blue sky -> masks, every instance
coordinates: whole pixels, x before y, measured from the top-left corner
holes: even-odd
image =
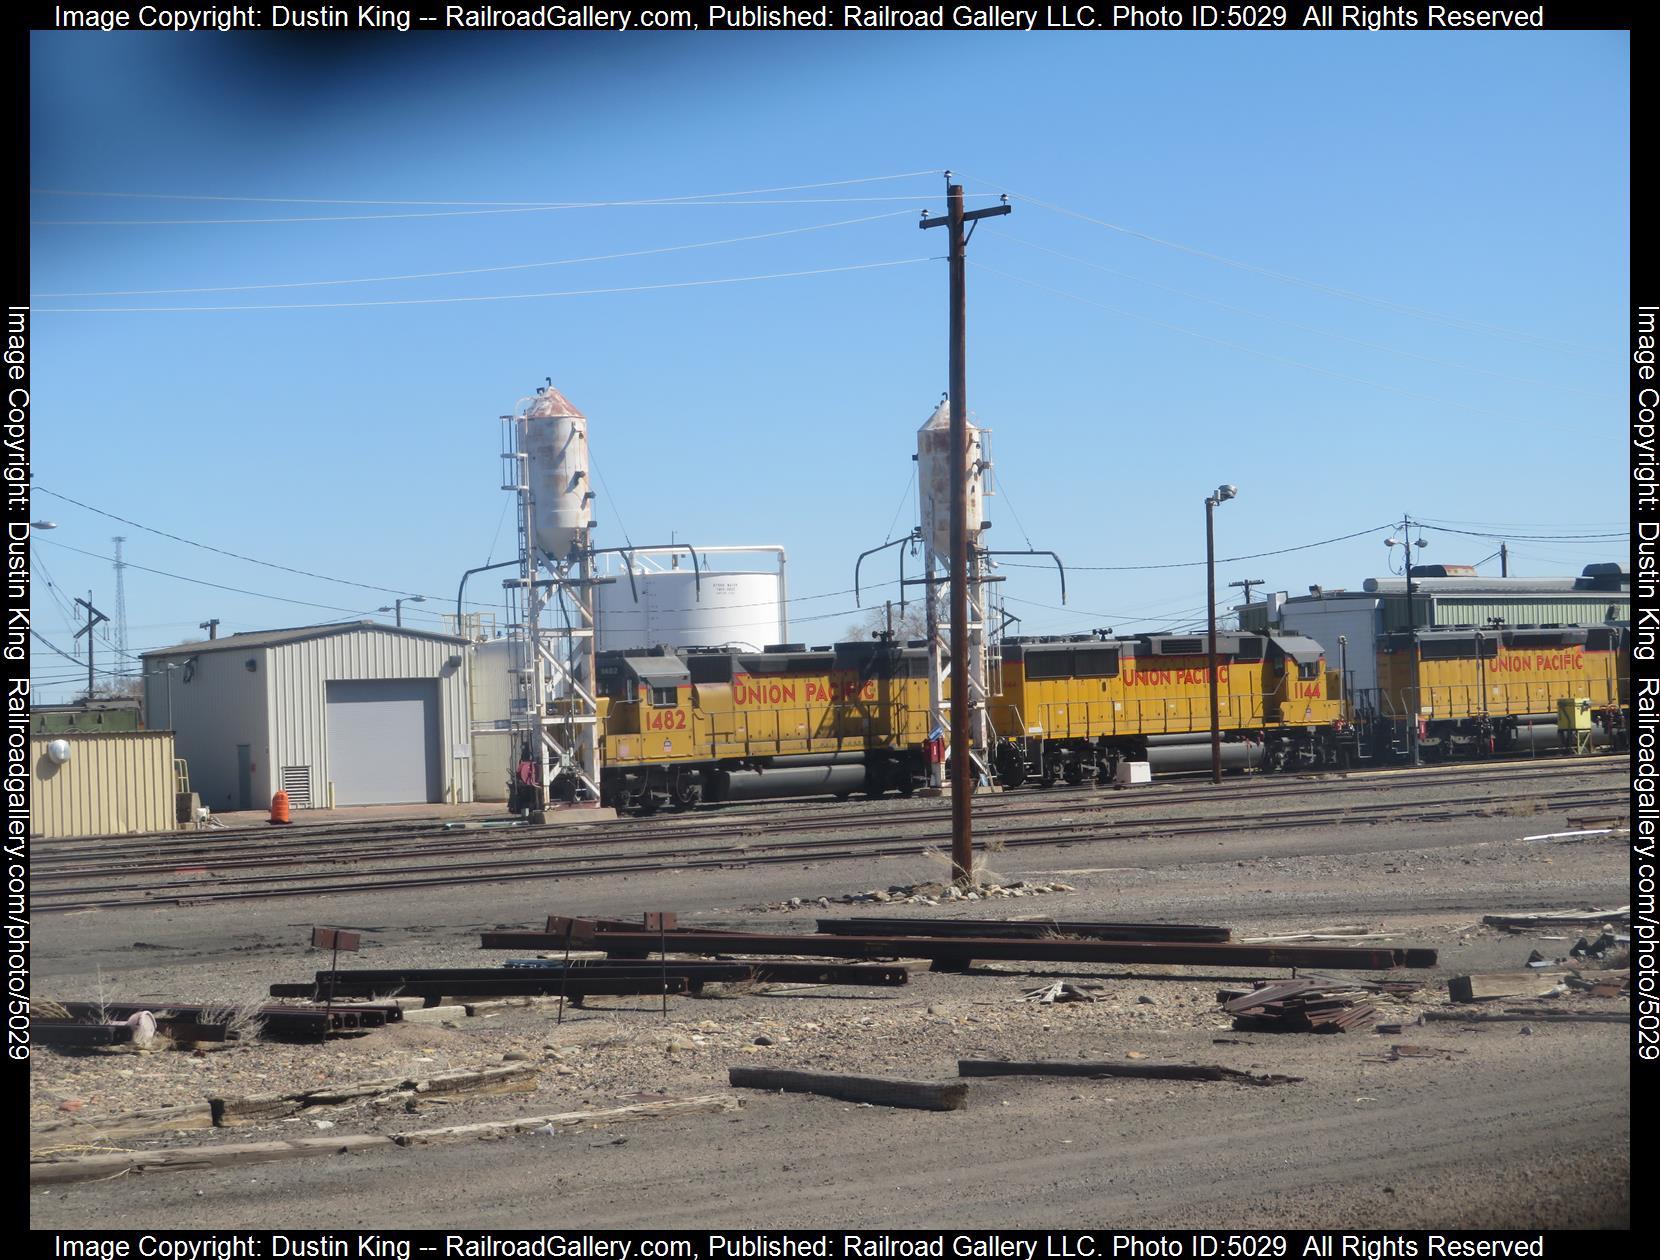
[[[1152,630],[1203,616],[1203,568],[1091,571],[1203,560],[1203,497],[1221,480],[1241,490],[1217,515],[1219,556],[1269,552],[1365,530],[1341,544],[1218,566],[1218,582],[1263,577],[1271,590],[1354,585],[1385,570],[1384,523],[1407,512],[1472,534],[1430,529],[1429,561],[1474,563],[1512,536],[1512,573],[1562,574],[1626,554],[1625,540],[1522,541],[1625,530],[1624,400],[1629,238],[1629,39],[1623,34],[950,34],[424,35],[384,38],[35,33],[31,61],[33,465],[38,486],[179,537],[387,591],[264,569],[149,533],[39,493],[35,627],[67,649],[66,602],[88,591],[113,614],[110,536],[125,533],[131,650],[192,638],[208,616],[230,632],[334,619],[389,603],[391,590],[447,596],[465,567],[511,556],[495,419],[548,376],[590,417],[603,542],[783,543],[791,550],[794,638],[828,642],[851,625],[853,558],[914,520],[910,453],[946,378],[944,233],[917,231],[917,211],[943,209],[941,169],[957,170],[978,205],[1010,192],[1015,212],[980,228],[969,247],[969,403],[991,438],[1002,496],[990,501],[997,546],[1054,548],[1072,569],[1064,611],[1051,572],[1010,568],[1005,590],[1026,631]],[[41,695],[67,699],[77,667],[36,643]],[[498,204],[656,201],[547,211]],[[404,609],[412,624],[436,626],[438,599]]]

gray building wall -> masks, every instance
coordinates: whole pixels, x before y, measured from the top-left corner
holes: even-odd
[[[282,767],[309,767],[313,807],[327,807],[329,779],[326,684],[330,680],[391,679],[434,679],[439,683],[439,757],[442,770],[442,800],[464,803],[474,800],[471,761],[468,648],[466,644],[376,629],[355,629],[349,632],[271,647],[271,749],[274,774]]]
[[[270,663],[267,648],[145,658],[145,716],[148,729],[175,731],[175,755],[187,761],[191,788],[209,808],[222,812],[240,807],[237,745],[249,744],[252,763],[250,803],[257,809],[268,803],[274,791],[266,689]],[[251,659],[256,664],[252,672],[246,666]]]
[[[1339,636],[1347,637],[1347,684],[1355,694],[1375,689],[1377,685],[1376,646],[1379,601],[1373,597],[1289,600],[1282,608],[1282,628],[1307,636],[1320,644],[1325,652],[1328,669],[1338,669],[1342,652],[1338,643]]]

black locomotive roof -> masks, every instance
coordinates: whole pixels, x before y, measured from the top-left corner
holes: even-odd
[[[1323,647],[1312,639],[1298,635],[1277,635],[1270,638],[1273,648],[1299,664],[1315,664],[1325,655]]]
[[[624,663],[637,679],[649,686],[664,687],[686,685],[691,679],[686,663],[677,656],[662,655],[636,656],[624,657]]]

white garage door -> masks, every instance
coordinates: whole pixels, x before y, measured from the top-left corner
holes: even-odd
[[[437,679],[327,681],[326,690],[329,771],[336,805],[440,802],[442,785],[439,755],[439,696]]]

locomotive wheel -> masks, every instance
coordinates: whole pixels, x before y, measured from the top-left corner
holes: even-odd
[[[1069,786],[1076,786],[1082,783],[1084,775],[1084,768],[1080,759],[1072,759],[1066,763],[1063,774],[1066,782]]]

